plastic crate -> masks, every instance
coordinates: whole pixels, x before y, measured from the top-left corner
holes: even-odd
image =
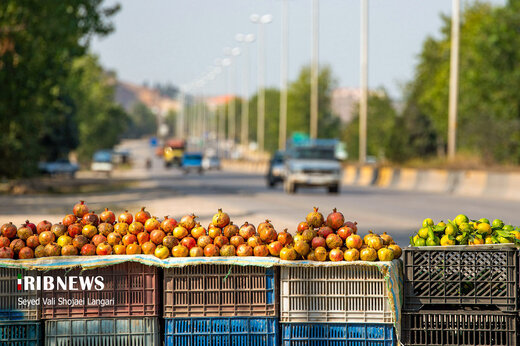
[[[517,317],[515,314],[503,313],[499,311],[448,311],[425,310],[417,312],[403,312],[402,317],[402,334],[403,342],[407,345],[476,345],[485,346],[490,345],[497,346],[504,345],[512,346],[517,345]]]
[[[223,265],[199,265],[180,268],[170,268],[164,270],[164,318],[186,317],[249,316],[277,316],[278,307],[277,268],[268,268],[253,266]]]
[[[160,336],[159,317],[123,318],[120,317],[116,318],[74,319],[52,320],[45,321],[45,346],[68,346],[101,345],[108,346],[112,345],[116,346],[138,346],[159,345],[161,341]]]
[[[336,267],[281,267],[280,274],[281,279],[280,288],[281,295],[280,316],[280,322],[353,322],[376,323],[393,323],[393,314],[389,304],[386,284],[383,276],[377,267],[357,266],[338,266]]]
[[[90,270],[86,270],[82,272],[78,269],[67,272],[60,270],[50,271],[49,275],[62,277],[71,276],[86,276],[93,277],[100,276],[104,278],[104,289],[99,291],[93,289],[75,291],[62,289],[56,286],[54,290],[43,291],[42,298],[54,299],[52,304],[46,305],[42,301],[42,319],[93,317],[113,317],[136,316],[160,316],[160,303],[159,273],[158,268],[133,262],[125,262],[117,265]],[[95,299],[113,299],[113,304],[103,306],[99,304],[88,304]],[[69,300],[60,305],[60,299],[78,299],[81,303],[74,305],[68,305]]]
[[[10,322],[0,322],[0,344],[8,346],[40,346],[42,343],[42,331],[40,322],[16,322],[12,321]]]
[[[236,317],[226,318],[218,317],[210,318],[205,317],[201,318],[178,318],[165,320],[165,346],[214,346],[218,345],[249,346],[279,346],[279,338],[278,319],[271,317]]]
[[[501,247],[494,249],[441,249],[423,249],[407,248],[404,252],[404,271],[405,275],[404,288],[404,309],[411,311],[419,311],[424,305],[435,304],[464,305],[484,305],[496,307],[503,311],[517,311],[518,271],[518,257],[514,248]]]
[[[31,276],[35,278],[40,275],[37,271],[29,271],[22,269],[0,268],[0,321],[23,320],[40,320],[40,306],[37,302],[36,299],[40,297],[40,292],[36,290],[26,290],[27,287],[22,286],[22,290],[18,290],[18,279],[27,276]],[[19,305],[19,298],[30,300],[33,300],[32,304]]]
[[[281,323],[281,330],[282,346],[298,346],[302,345],[309,346],[338,346],[342,345],[371,346],[391,346],[396,344],[396,338],[393,326],[392,324],[347,323]]]

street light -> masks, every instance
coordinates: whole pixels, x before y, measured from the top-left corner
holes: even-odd
[[[250,68],[250,64],[248,44],[253,42],[255,38],[253,34],[237,34],[235,37],[236,41],[240,43],[245,47],[243,49],[244,53],[243,70],[242,74],[243,80],[242,84],[243,90],[242,106],[241,123],[241,143],[244,148],[247,146],[249,135],[249,104],[248,100],[249,96],[249,86]]]
[[[362,164],[366,162],[366,156],[367,142],[366,138],[367,134],[367,119],[368,97],[368,0],[362,0],[361,13],[361,82],[360,80],[361,88],[360,113],[359,132],[359,160]]]
[[[265,122],[265,97],[264,82],[265,56],[264,49],[265,51],[264,43],[264,25],[272,22],[273,18],[271,14],[265,14],[261,16],[257,14],[251,14],[250,19],[254,24],[259,24],[258,29],[258,106],[258,118],[257,135],[258,149],[260,152],[264,150]]]
[[[319,0],[313,0],[313,8],[312,25],[313,31],[312,38],[312,51],[311,74],[311,80],[310,125],[310,139],[317,139],[318,127],[318,71],[319,67],[318,63],[319,47]]]
[[[221,60],[221,66],[226,69],[226,87],[229,94],[230,81],[229,74],[229,69],[227,69],[231,64],[231,59],[227,58],[225,58]],[[222,137],[223,140],[227,139],[226,138],[225,131],[226,113],[224,110],[221,114],[220,130]],[[229,112],[229,108],[228,106],[228,110]],[[228,135],[229,137],[229,132]]]
[[[448,157],[451,161],[455,159],[456,149],[456,138],[457,116],[458,92],[458,76],[459,44],[460,22],[460,0],[452,0],[452,12],[451,35],[450,66],[449,98],[449,112],[448,135]]]
[[[230,67],[228,71],[228,93],[231,97],[230,101],[228,104],[228,140],[232,146],[235,142],[236,132],[236,120],[235,97],[235,84],[236,75],[235,70],[236,62],[234,65],[232,58],[240,55],[240,48],[236,47],[232,48],[225,48],[224,53],[229,56],[230,63]]]
[[[286,145],[287,125],[287,76],[288,54],[288,0],[283,0],[282,5],[282,24],[281,63],[281,77],[280,108],[279,131],[279,150],[284,150]]]

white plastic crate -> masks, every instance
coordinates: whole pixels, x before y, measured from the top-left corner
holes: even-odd
[[[387,290],[384,278],[377,267],[357,266],[339,266],[335,267],[280,267],[280,291],[281,295],[280,304],[280,322],[354,322],[377,323],[393,323],[393,316],[388,299]]]

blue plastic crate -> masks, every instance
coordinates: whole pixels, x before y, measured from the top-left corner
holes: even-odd
[[[17,346],[40,346],[42,343],[42,330],[40,322],[2,322],[0,325],[0,345]]]
[[[338,346],[342,345],[357,346],[391,346],[396,344],[396,339],[393,326],[392,324],[349,323],[348,323],[281,323],[282,346],[295,346],[299,345],[312,346]]]
[[[220,317],[210,318],[200,317],[202,318],[185,318],[165,319],[165,346],[218,346],[222,345],[231,346],[278,346],[279,340],[278,319],[271,317],[238,317],[224,318]]]

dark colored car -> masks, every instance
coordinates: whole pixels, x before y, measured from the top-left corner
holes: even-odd
[[[269,163],[269,167],[266,179],[267,179],[267,185],[270,187],[275,187],[277,183],[280,183],[284,181],[284,175],[285,155],[286,155],[284,151],[277,151],[271,159]]]
[[[70,162],[68,159],[60,159],[53,162],[40,162],[38,166],[40,172],[44,174],[48,174],[52,176],[62,174],[68,175],[72,178],[74,178],[76,173],[79,169],[79,166]]]

